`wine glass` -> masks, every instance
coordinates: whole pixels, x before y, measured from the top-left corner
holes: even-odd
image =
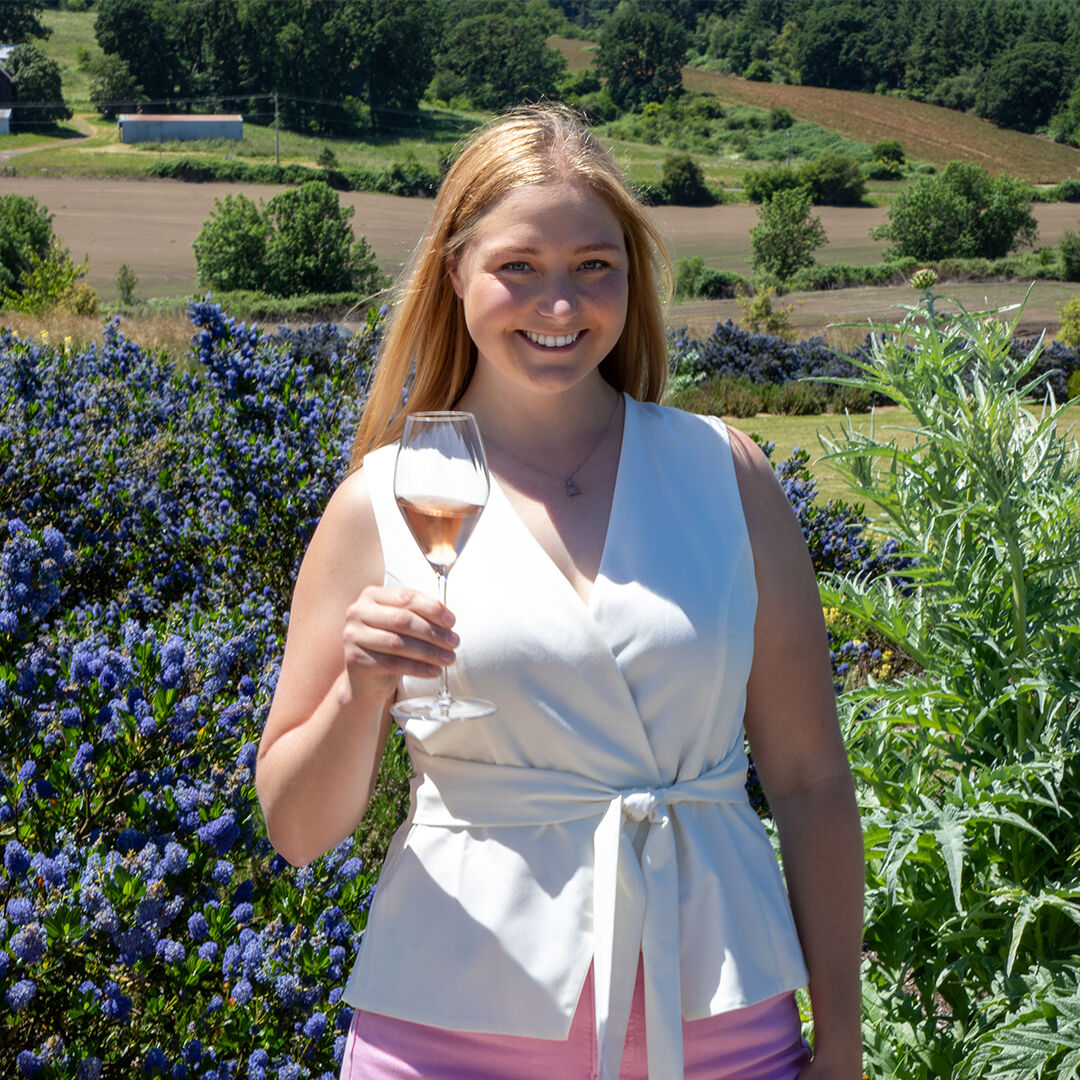
[[[397,504],[417,544],[437,576],[439,601],[445,604],[447,576],[476,525],[491,490],[488,468],[475,417],[466,411],[416,412],[407,417],[399,444],[394,471],[394,492]],[[453,698],[448,689],[447,668],[442,668],[438,694],[396,702],[390,710],[396,718],[456,721],[487,716],[497,710],[491,701]]]

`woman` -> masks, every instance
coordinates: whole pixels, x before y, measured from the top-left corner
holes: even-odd
[[[399,296],[354,451],[355,469],[330,500],[298,576],[282,673],[260,749],[257,782],[271,842],[296,865],[329,850],[359,826],[388,733],[392,700],[425,691],[446,664],[461,694],[495,700],[499,712],[479,721],[405,725],[415,776],[410,814],[388,854],[346,1000],[357,1006],[342,1077],[615,1078],[781,1080],[861,1077],[858,973],[863,843],[836,715],[820,603],[801,533],[767,462],[750,440],[714,421],[659,407],[667,359],[657,286],[663,246],[612,160],[568,109],[538,106],[518,111],[475,136],[448,174]],[[475,413],[493,474],[492,497],[452,575],[452,612],[430,597],[431,574],[393,504],[394,443],[409,412],[454,407]],[[791,905],[763,830],[745,800],[743,724],[779,830]],[[808,1064],[792,992],[808,980],[815,1022],[815,1054]]]

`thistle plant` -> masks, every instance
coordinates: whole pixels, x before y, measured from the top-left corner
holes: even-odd
[[[914,416],[914,444],[904,449],[874,422],[865,434],[849,423],[821,438],[828,457],[876,513],[875,526],[910,563],[899,573],[823,578],[823,602],[869,628],[913,659],[919,671],[889,684],[870,684],[841,696],[840,709],[859,787],[868,856],[866,960],[866,1041],[870,1076],[909,1078],[1078,1075],[1080,1018],[1072,1007],[1080,977],[1080,828],[1074,815],[1080,796],[1080,463],[1072,434],[1061,430],[1061,411],[1037,370],[1043,343],[1016,355],[1015,324],[998,312],[943,311],[931,281],[919,281],[924,293],[895,331],[875,335],[854,379],[840,379],[904,407]]]

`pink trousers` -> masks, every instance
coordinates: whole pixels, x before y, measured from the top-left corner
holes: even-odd
[[[449,1031],[356,1010],[342,1060],[341,1080],[591,1080],[596,1080],[596,1055],[592,979],[590,971],[566,1041]],[[809,1061],[810,1051],[801,1036],[800,1021],[793,994],[789,993],[717,1016],[683,1023],[684,1055],[684,1080],[794,1080]],[[643,981],[639,969],[619,1080],[647,1080]]]

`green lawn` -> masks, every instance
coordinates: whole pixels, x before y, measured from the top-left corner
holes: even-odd
[[[845,423],[843,415],[796,416],[762,415],[751,418],[725,418],[728,424],[750,434],[756,434],[766,441],[774,441],[773,461],[779,461],[788,456],[797,445],[810,453],[811,470],[818,483],[819,497],[823,503],[829,499],[856,500],[853,492],[827,461],[822,460],[824,453],[817,434],[830,428],[837,433]],[[909,411],[895,407],[877,409],[873,417],[876,437],[884,441],[895,438],[898,444],[910,446],[913,441],[913,417]],[[1071,427],[1074,439],[1080,429],[1080,400],[1073,400],[1066,409],[1063,427]],[[871,415],[852,415],[851,420],[858,431],[869,432]]]

